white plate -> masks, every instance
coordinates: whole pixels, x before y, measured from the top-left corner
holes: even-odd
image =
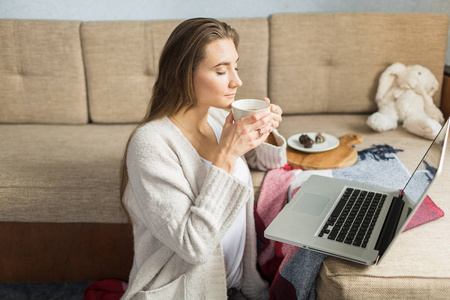
[[[287,142],[289,146],[297,150],[310,153],[314,153],[328,151],[333,149],[337,147],[340,143],[339,139],[334,136],[328,134],[322,133],[326,140],[322,143],[316,143],[314,142],[311,148],[305,148],[299,141],[299,137],[304,134],[306,134],[314,141],[316,136],[317,132],[309,132],[307,133],[301,133],[294,135],[289,138]]]

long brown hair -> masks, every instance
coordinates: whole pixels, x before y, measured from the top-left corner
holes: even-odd
[[[179,24],[173,31],[169,37],[162,51],[159,63],[157,78],[153,88],[153,93],[149,103],[145,117],[141,121],[131,134],[126,146],[122,161],[121,170],[121,177],[120,198],[123,206],[124,194],[128,181],[128,175],[126,162],[127,154],[127,150],[131,139],[136,131],[142,126],[150,121],[173,115],[183,108],[190,109],[196,105],[197,101],[194,90],[193,83],[193,76],[198,65],[204,58],[206,46],[213,41],[221,39],[232,39],[237,49],[239,42],[239,36],[235,29],[234,29],[227,24],[211,18],[196,18],[186,20]]]

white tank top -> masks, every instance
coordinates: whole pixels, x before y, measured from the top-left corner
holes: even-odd
[[[245,246],[246,224],[246,206],[244,206],[233,223],[222,238],[221,243],[223,250],[225,262],[227,288],[240,288],[243,270],[243,257]],[[238,158],[232,174],[244,183],[247,184],[251,176],[248,167],[242,158]],[[218,143],[223,129],[209,117],[207,121],[215,133]],[[204,158],[201,158],[207,171],[212,163]]]

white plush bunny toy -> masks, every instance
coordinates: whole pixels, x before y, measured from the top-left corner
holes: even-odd
[[[367,125],[377,132],[382,132],[395,129],[400,121],[403,123],[403,128],[416,135],[429,139],[434,139],[439,131],[444,120],[443,113],[434,105],[432,97],[438,88],[438,82],[434,75],[425,67],[418,65],[405,66],[404,64],[397,62],[387,68],[381,75],[375,101],[379,110],[372,114],[367,121]]]

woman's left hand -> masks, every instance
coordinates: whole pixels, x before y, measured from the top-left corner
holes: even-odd
[[[276,129],[282,121],[282,110],[279,106],[275,104],[271,104],[271,107],[270,107],[273,117],[271,121],[269,122],[271,123],[273,128]],[[270,103],[270,99],[266,97],[263,100]]]

